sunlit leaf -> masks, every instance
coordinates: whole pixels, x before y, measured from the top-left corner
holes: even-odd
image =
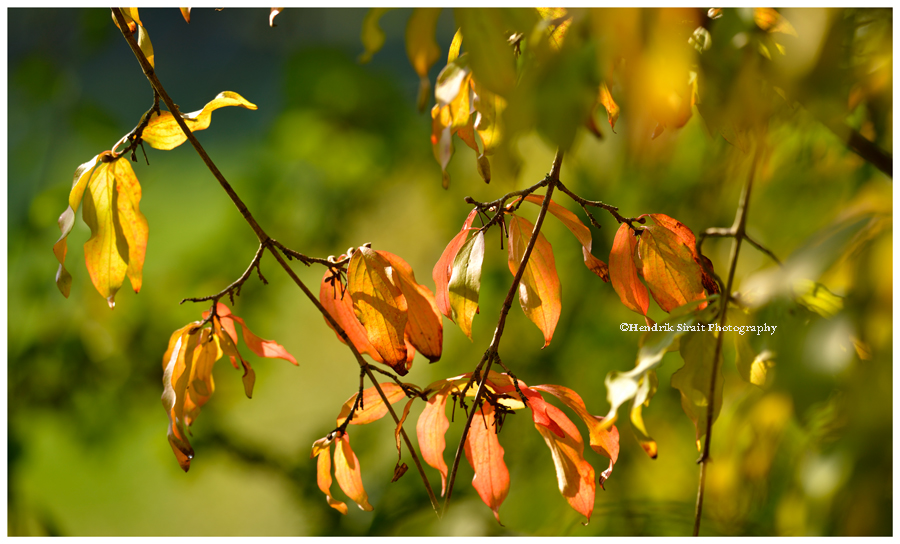
[[[231,313],[230,309],[222,303],[218,303],[217,308],[217,313],[224,323],[227,319],[233,320],[240,324],[242,329],[242,337],[249,348],[257,355],[261,357],[272,358],[280,358],[288,361],[295,365],[298,365],[297,360],[282,346],[275,341],[262,339],[255,335],[246,325],[243,319]]]
[[[406,299],[408,311],[408,319],[405,333],[409,342],[431,362],[436,362],[441,358],[443,334],[441,315],[436,304],[434,294],[425,286],[417,283],[412,269],[407,262],[395,255],[384,251],[376,252],[387,260],[392,269],[392,278]]]
[[[461,30],[458,29],[455,33],[448,51],[448,55],[447,62],[449,64],[456,60],[459,56],[463,37]]]
[[[449,300],[453,320],[459,325],[461,330],[471,339],[471,326],[473,318],[478,309],[478,300],[481,284],[481,271],[484,252],[484,234],[480,231],[464,243],[453,260],[452,271],[448,284]]]
[[[438,16],[440,15],[440,8],[415,8],[407,24],[406,33],[406,48],[408,57],[414,69],[420,78],[420,85],[417,103],[419,111],[423,111],[427,101],[430,84],[428,78],[428,72],[431,67],[440,57],[440,48],[435,40],[435,34]]]
[[[100,164],[101,156],[100,154],[89,161],[79,166],[76,170],[68,201],[68,207],[60,216],[58,220],[61,236],[53,246],[53,250],[60,264],[56,277],[56,283],[61,293],[67,298],[70,293],[72,278],[64,264],[67,252],[67,237],[74,226],[75,214],[80,204],[89,181],[93,177],[96,167]]]
[[[696,239],[694,234],[689,228],[679,221],[664,214],[649,214],[646,216],[652,218],[659,226],[668,230],[674,235],[691,251],[694,261],[698,265],[701,276],[701,282],[705,290],[710,294],[715,294],[719,293],[719,289],[718,285],[714,280],[703,268],[702,261],[705,261],[707,266],[712,270],[713,268],[712,263],[704,256],[698,253],[696,246]]]
[[[138,26],[138,37],[137,42],[140,49],[151,66],[155,68],[155,60],[153,48],[149,35],[143,26]]]
[[[157,149],[171,150],[185,142],[187,138],[178,124],[171,112],[163,111],[159,113],[154,112],[150,113],[150,119],[142,134],[142,140]],[[208,128],[210,124],[212,111],[227,106],[238,106],[251,110],[256,110],[257,106],[244,99],[240,94],[229,91],[224,91],[218,95],[211,101],[205,105],[203,109],[182,115],[183,119],[190,130],[194,132]]]
[[[331,494],[332,477],[331,472],[331,455],[330,446],[326,446],[317,452],[314,444],[313,452],[317,459],[317,484],[320,490],[325,494],[328,505],[345,515],[349,512],[346,504],[333,498]]]
[[[509,472],[503,460],[504,450],[499,442],[495,427],[495,417],[494,410],[489,404],[485,403],[475,416],[470,427],[465,444],[465,456],[475,472],[472,484],[485,504],[490,507],[499,523],[499,507],[508,495],[509,489]]]
[[[605,82],[600,85],[598,99],[599,103],[603,105],[607,112],[608,120],[613,131],[614,132],[615,125],[620,113],[620,108],[613,98]]]
[[[562,411],[552,405],[548,405],[548,412],[553,420],[563,431],[564,435],[560,437],[542,425],[535,425],[536,429],[540,432],[550,450],[556,470],[559,490],[571,507],[586,517],[589,522],[593,510],[595,495],[595,472],[592,466],[583,457],[584,443],[577,428]]]
[[[702,281],[703,270],[694,259],[692,249],[687,246],[681,238],[663,226],[652,224],[643,229],[639,245],[639,252],[643,267],[643,276],[652,295],[662,309],[667,312],[694,301],[702,301],[706,296]],[[705,307],[705,302],[698,306]]]
[[[754,9],[754,22],[763,30],[770,33],[774,33],[778,32],[790,35],[797,36],[797,32],[787,19],[773,8],[758,7]]]
[[[190,6],[185,8],[179,8],[181,13],[183,17],[187,23],[190,23],[190,16],[191,10]]]
[[[441,496],[445,494],[448,472],[448,468],[443,457],[443,453],[446,446],[445,439],[445,434],[449,427],[449,422],[446,415],[446,402],[453,385],[447,385],[436,392],[428,401],[417,422],[417,438],[422,458],[427,464],[440,472],[442,479],[442,485]]]
[[[269,20],[269,24],[271,28],[277,26],[274,22],[276,16],[280,14],[284,9],[283,7],[281,8],[270,8]]]
[[[336,279],[330,282],[333,273],[329,270],[324,273],[320,286],[319,301],[325,309],[344,331],[359,353],[368,355],[377,362],[384,362],[383,358],[369,341],[367,332],[357,318],[353,308],[351,297],[346,292],[346,288]],[[346,343],[344,339],[334,331],[341,342]],[[334,330],[330,322],[326,319],[326,324]]]
[[[383,47],[385,40],[385,36],[384,32],[379,25],[380,18],[388,11],[393,8],[370,8],[362,22],[361,40],[365,50],[359,57],[359,62],[364,64],[370,61],[373,55]]]
[[[572,17],[567,17],[568,11],[564,8],[544,8],[538,7],[537,10],[544,22],[548,25],[550,36],[550,42],[555,50],[559,50],[562,46],[566,34],[572,22]]]
[[[542,233],[538,233],[538,237],[521,278],[518,288],[520,305],[528,318],[538,326],[545,338],[544,348],[550,343],[561,313],[561,295],[559,279],[551,246]],[[512,275],[516,274],[521,263],[534,226],[524,218],[512,215],[508,225],[509,237],[509,252],[508,265]]]
[[[174,332],[169,341],[169,346],[163,358],[163,385],[162,404],[169,418],[169,422],[167,434],[169,443],[181,468],[187,473],[194,453],[185,431],[184,411],[185,401],[187,397],[186,392],[189,382],[193,360],[193,352],[199,338],[199,334],[191,334],[191,330],[198,324],[192,323]]]
[[[404,335],[408,319],[406,298],[389,276],[388,269],[391,265],[374,250],[361,246],[353,255],[348,266],[348,294],[352,300],[355,313],[360,322],[366,330],[368,339],[386,363],[401,375],[406,375],[407,350]]]
[[[380,419],[388,413],[388,409],[374,386],[363,390],[363,406],[355,412],[350,424],[357,425],[364,425]],[[393,404],[407,396],[404,390],[398,385],[392,382],[384,382],[379,385],[391,404]],[[349,415],[358,395],[354,394],[342,406],[336,425],[340,427]]]
[[[637,239],[632,233],[632,229],[624,223],[619,227],[614,240],[609,261],[609,272],[612,285],[624,305],[633,311],[646,316],[649,306],[649,300],[647,289],[640,281],[633,257],[637,246]]]
[[[334,455],[335,477],[341,490],[364,511],[372,511],[373,507],[369,504],[367,495],[363,487],[358,459],[351,447],[348,434],[344,433],[336,444]]]
[[[707,410],[709,405],[710,387],[713,369],[716,368],[717,376],[713,402],[713,421],[717,418],[722,406],[723,382],[721,368],[721,358],[714,362],[716,339],[715,335],[707,332],[691,332],[681,339],[680,351],[685,365],[672,375],[672,387],[680,389],[682,408],[695,424],[698,449],[700,449],[700,438],[706,434],[707,418]]]
[[[435,300],[437,307],[442,314],[452,319],[452,314],[449,301],[449,281],[452,271],[452,266],[455,258],[460,249],[464,244],[467,238],[469,230],[474,219],[477,215],[477,209],[473,209],[467,217],[460,231],[450,242],[443,251],[441,256],[433,269],[432,276],[435,283]]]

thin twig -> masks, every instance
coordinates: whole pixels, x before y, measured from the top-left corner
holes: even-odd
[[[512,283],[502,306],[491,344],[478,365],[479,370],[486,362],[486,367],[480,379],[473,404],[473,410],[469,413],[462,435],[455,454],[448,480],[447,489],[441,516],[446,515],[452,494],[458,468],[464,449],[468,433],[480,402],[485,392],[485,387],[491,367],[496,356],[499,345],[505,326],[506,319],[527,264],[535,245],[550,204],[553,191],[558,182],[563,156],[563,151],[558,149],[550,173],[545,179],[547,187],[547,191],[528,243]]]
[[[187,138],[226,192],[259,239],[262,246],[267,248],[279,264],[309,299],[345,342],[375,388],[395,422],[399,425],[399,418],[362,356],[350,340],[347,334],[300,279],[278,251],[271,243],[271,239],[265,232],[207,154],[184,121],[177,107],[171,99],[156,76],[153,68],[149,63],[132,36],[127,30],[127,25],[119,8],[111,8],[125,39],[136,56],[148,80],[162,99]],[[426,489],[436,514],[440,517],[440,506],[417,455],[406,432],[401,427],[401,433]]]
[[[254,267],[258,270],[260,279],[265,283],[267,283],[262,274],[259,268],[261,258],[265,249],[264,245],[260,244],[259,248],[249,266],[241,276],[226,288],[216,294],[203,297],[191,298],[183,298],[180,304],[188,301],[193,302],[201,302],[211,300],[216,302],[226,295],[231,295],[233,305],[233,295],[240,295],[240,289],[244,283],[248,280]]]
[[[600,228],[600,226],[593,217],[587,210],[588,206],[593,207],[597,207],[607,211],[615,218],[618,223],[628,224],[631,229],[637,233],[641,229],[637,229],[633,224],[635,222],[642,224],[645,222],[645,218],[625,217],[618,213],[618,207],[607,204],[600,201],[593,201],[582,198],[570,190],[562,183],[558,181],[557,185],[559,189],[573,199],[576,203],[580,204],[589,217],[592,223],[595,227]]]
[[[734,278],[742,241],[746,238],[746,224],[752,187],[763,144],[760,140],[757,146],[746,184],[741,196],[734,223],[730,230],[734,238],[732,245],[727,283],[721,294],[718,322],[719,327],[724,328],[726,324],[728,303],[731,298]],[[706,466],[710,460],[709,456],[715,404],[716,384],[718,376],[718,364],[721,357],[724,334],[720,332],[717,337],[707,398],[706,424],[703,448],[697,463],[701,465],[693,531],[693,536],[698,536],[701,521],[706,475]],[[716,236],[721,235],[721,231],[714,231]],[[698,246],[703,241],[699,239]]]

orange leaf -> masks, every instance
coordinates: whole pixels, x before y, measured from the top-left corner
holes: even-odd
[[[639,248],[643,271],[643,276],[653,297],[662,309],[667,312],[693,301],[704,300],[705,293],[702,283],[702,268],[694,259],[693,252],[677,234],[661,225],[654,224],[646,227],[642,233]],[[706,307],[705,302],[698,307]]]
[[[194,453],[185,432],[184,411],[186,396],[193,359],[193,351],[196,346],[200,335],[189,332],[198,324],[192,323],[172,333],[169,341],[169,345],[163,359],[164,374],[163,379],[164,389],[161,400],[169,418],[169,424],[167,434],[170,445],[182,469],[187,473]]]
[[[544,426],[536,424],[536,429],[540,432],[551,452],[556,470],[559,489],[562,495],[576,511],[586,516],[589,522],[593,510],[595,495],[594,469],[583,457],[584,445],[577,428],[556,406],[548,405],[547,410],[551,418],[564,431],[564,437],[559,437]]]
[[[691,250],[694,260],[700,268],[701,274],[701,281],[706,291],[710,294],[715,294],[719,293],[719,289],[718,285],[714,280],[703,268],[701,261],[706,261],[707,266],[712,270],[712,263],[704,256],[698,253],[696,246],[696,240],[693,232],[686,226],[682,223],[664,214],[648,214],[656,223],[672,232],[680,240]]]
[[[499,523],[499,507],[508,495],[509,487],[509,472],[503,460],[504,450],[500,444],[495,429],[495,418],[493,408],[488,404],[484,404],[483,408],[474,417],[467,436],[465,446],[465,455],[475,473],[472,483],[484,503],[491,508]]]
[[[615,133],[614,128],[620,113],[620,109],[619,107],[612,97],[610,92],[605,82],[600,84],[598,101],[603,105],[607,112],[609,122],[614,133]]]
[[[416,398],[414,397],[409,399],[395,428],[394,434],[395,442],[398,453],[398,462],[402,455],[401,442],[400,437],[404,422],[405,422],[409,414],[410,409]],[[401,475],[395,477],[392,481],[396,481]]]
[[[186,426],[190,426],[199,414],[201,408],[211,397],[215,390],[215,386],[212,374],[213,365],[223,354],[216,336],[211,333],[210,329],[203,328],[200,332],[200,336],[197,347],[194,352],[184,409]]]
[[[348,267],[348,294],[351,298],[356,316],[366,330],[368,339],[386,363],[402,376],[406,374],[407,349],[404,334],[408,320],[406,299],[401,291],[389,276],[389,263],[372,249],[360,246],[354,253]]]
[[[449,427],[449,422],[446,415],[446,402],[453,385],[448,385],[437,391],[428,401],[417,422],[417,438],[422,458],[427,464],[440,472],[442,479],[441,497],[445,494],[448,468],[443,458],[443,453],[446,446],[445,439],[445,434]]]
[[[382,418],[388,411],[387,407],[382,400],[374,386],[363,391],[363,406],[355,412],[354,417],[349,424],[358,425],[367,424]],[[393,404],[407,396],[402,388],[393,382],[387,382],[379,384],[391,404]],[[343,405],[340,413],[337,419],[337,426],[341,426],[349,414],[358,394],[354,394]]]
[[[368,339],[367,332],[357,318],[353,310],[352,301],[344,286],[336,278],[333,284],[326,280],[332,277],[331,271],[326,271],[321,281],[319,299],[321,304],[344,331],[359,353],[368,355],[377,362],[382,363],[383,359]],[[344,339],[335,332],[337,337],[342,343],[346,343]],[[334,330],[330,322],[326,319],[328,326]]]
[[[542,233],[540,233],[527,263],[518,288],[520,305],[528,318],[536,324],[543,333],[545,340],[544,348],[550,343],[561,312],[560,285],[551,246]],[[521,262],[534,227],[530,222],[521,217],[513,216],[509,223],[509,254],[508,263],[510,271],[515,275]]]
[[[551,199],[548,211],[558,218],[572,233],[583,247],[583,254],[586,267],[593,272],[605,282],[609,282],[609,274],[607,265],[601,260],[592,255],[592,237],[590,231],[578,217],[569,210],[558,204]],[[538,206],[542,206],[544,199],[544,195],[536,195],[532,194],[525,197],[525,200]]]
[[[448,286],[450,277],[452,272],[452,265],[457,253],[465,242],[472,223],[477,214],[477,209],[473,209],[467,217],[460,232],[456,235],[446,247],[434,268],[432,275],[436,286],[435,299],[437,307],[442,314],[452,319],[452,315],[449,300]]]
[[[614,289],[624,305],[633,311],[646,316],[649,306],[649,300],[647,289],[639,280],[633,257],[638,242],[632,234],[632,229],[624,223],[618,228],[610,255],[610,279]]]
[[[241,318],[231,313],[229,308],[222,303],[218,303],[217,308],[217,313],[223,320],[223,325],[225,325],[226,317],[238,322],[242,327],[242,333],[244,341],[251,350],[260,357],[273,358],[280,358],[288,361],[295,365],[298,365],[296,359],[287,352],[285,348],[276,342],[271,340],[264,340],[252,333]],[[235,330],[233,324],[231,324],[229,333],[236,341]]]
[[[179,8],[183,17],[187,23],[190,23],[190,15],[191,9],[192,8],[189,7],[185,8]]]
[[[441,315],[437,307],[434,296],[430,289],[416,281],[413,271],[406,261],[395,255],[384,251],[376,252],[386,259],[391,266],[395,283],[400,289],[407,301],[408,313],[408,320],[406,330],[406,336],[410,343],[432,363],[437,361],[441,358],[443,334]]]
[[[367,495],[363,487],[358,459],[351,448],[348,434],[344,433],[336,445],[334,454],[335,478],[342,491],[364,511],[370,511],[374,508],[369,504]]]
[[[319,488],[326,496],[326,500],[330,506],[345,515],[349,512],[346,504],[333,498],[330,489],[332,484],[331,465],[331,456],[330,447],[327,446],[317,453],[317,484]]]

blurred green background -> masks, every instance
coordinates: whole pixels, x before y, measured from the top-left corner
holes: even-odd
[[[340,407],[358,385],[357,364],[302,294],[267,256],[261,265],[269,286],[250,278],[233,309],[259,336],[279,341],[301,364],[250,357],[258,377],[253,400],[244,397],[239,372],[220,361],[215,372],[218,389],[192,429],[196,454],[190,473],[181,472],[166,440],[167,417],[160,404],[162,355],[172,331],[199,317],[205,306],[178,301],[217,292],[243,273],[257,246],[256,238],[190,146],[138,155],[134,168],[143,188],[141,207],[151,229],[141,294],[122,288],[113,312],[95,291],[82,262],[89,230],[79,218],[70,237],[68,262],[75,280],[68,301],[55,288],[53,246],[75,167],[116,143],[152,104],[151,89],[106,9],[8,9],[8,533],[14,535],[682,535],[691,531],[698,474],[694,429],[669,381],[682,359],[669,353],[659,373],[660,388],[643,417],[660,448],[658,460],[648,459],[621,416],[621,454],[587,528],[559,494],[550,454],[525,413],[509,417],[501,435],[512,485],[498,525],[469,484],[472,470],[462,462],[450,514],[438,522],[415,472],[390,484],[396,453],[389,419],[351,431],[374,513],[352,508],[346,517],[328,507],[317,486],[310,445],[331,430]],[[198,138],[265,229],[282,244],[320,258],[366,242],[404,257],[427,286],[433,265],[468,213],[465,195],[484,202],[541,180],[553,160],[554,147],[533,132],[515,142],[523,161],[519,178],[497,177],[486,186],[476,174],[472,152],[457,141],[446,191],[430,146],[431,119],[414,111],[418,80],[406,57],[403,36],[410,9],[392,10],[381,19],[387,43],[368,65],[357,63],[364,10],[287,9],[270,29],[267,9],[194,10],[190,25],[173,9],[140,11],[154,43],[157,75],[183,112],[197,110],[224,89],[240,93],[260,109],[224,108]],[[781,327],[771,339],[751,338],[754,349],[776,352],[773,382],[765,389],[742,382],[735,369],[733,347],[726,341],[724,406],[714,431],[702,535],[825,535],[892,534],[892,181],[848,149],[802,107],[775,117],[768,127],[770,150],[751,202],[748,230],[783,259],[840,219],[864,212],[881,214],[856,245],[829,248],[829,269],[819,280],[845,299],[838,315],[822,317],[789,300],[776,299],[754,318]],[[666,213],[694,230],[731,225],[747,167],[746,154],[709,130],[701,115],[651,141],[643,126],[627,120],[641,105],[623,100],[622,122],[600,142],[582,129],[564,163],[562,180],[580,195],[619,206],[623,214]],[[542,335],[514,304],[500,350],[504,362],[529,384],[554,383],[577,389],[593,414],[606,413],[605,374],[633,367],[639,333],[620,333],[618,324],[641,322],[620,303],[613,289],[584,269],[578,244],[558,222],[548,221],[544,231],[554,248],[561,280],[563,313],[551,345],[541,351]],[[488,236],[481,300],[471,342],[446,319],[444,356],[433,366],[419,356],[406,380],[422,385],[471,370],[489,343],[510,276],[498,239]],[[891,65],[891,14],[796,10],[786,14],[804,40],[825,44],[836,22],[871,17],[868,38]],[[700,64],[710,89],[725,87],[740,35],[753,25],[746,13],[727,9]],[[855,108],[842,118],[890,153],[892,146],[891,75]],[[791,79],[810,109],[834,108],[857,80],[811,69]],[[737,268],[736,284],[774,265],[747,245]],[[455,30],[452,10],[443,10],[436,31],[443,57],[431,70],[433,82]],[[617,224],[598,214],[603,230],[594,230],[594,254],[606,260]],[[718,271],[726,270],[731,242],[711,240],[705,248]],[[323,270],[295,264],[296,273],[315,291]],[[811,66],[842,63],[825,46],[813,49]],[[448,462],[461,432],[459,421],[448,433]],[[588,450],[585,457],[600,471],[606,461]],[[433,485],[441,485],[437,472],[427,468]],[[666,316],[652,304],[654,320]]]

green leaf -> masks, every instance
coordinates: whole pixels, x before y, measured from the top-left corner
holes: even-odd
[[[716,419],[721,409],[723,390],[723,381],[721,371],[721,356],[714,363],[716,340],[715,334],[708,332],[690,332],[681,341],[680,351],[685,365],[672,375],[671,385],[681,391],[681,400],[682,408],[695,424],[698,450],[700,449],[700,439],[706,433],[710,386],[714,367],[717,377],[714,390],[713,407],[713,420]]]
[[[515,88],[517,79],[516,66],[513,49],[507,39],[507,26],[503,11],[497,8],[478,9],[474,8],[456,8],[454,12],[457,22],[466,41],[472,67],[477,80],[489,90],[503,96],[508,96]]]
[[[452,271],[449,283],[449,301],[454,320],[471,340],[471,326],[474,315],[478,312],[478,300],[481,283],[481,272],[484,253],[484,234],[480,231],[462,245],[453,262]]]

